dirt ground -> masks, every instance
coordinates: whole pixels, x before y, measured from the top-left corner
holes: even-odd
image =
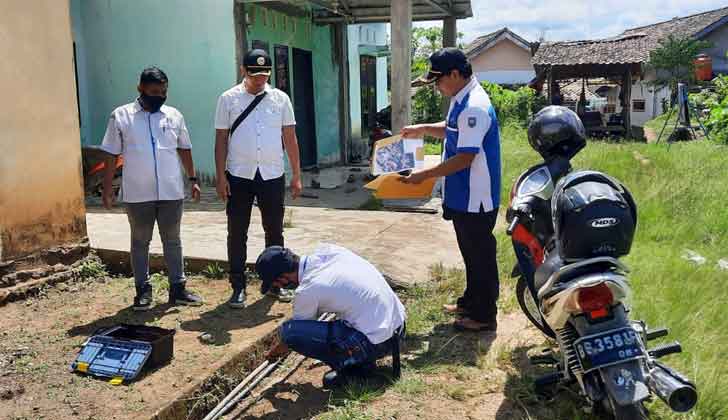
[[[329,368],[309,359],[288,379],[264,392],[257,403],[244,412],[232,412],[225,419],[295,420],[315,418],[336,419],[387,419],[408,420],[421,419],[444,420],[479,419],[514,419],[529,418],[521,396],[520,368],[527,369],[526,351],[542,340],[539,332],[528,324],[520,313],[511,313],[499,318],[499,334],[456,333],[449,324],[440,325],[427,336],[412,335],[407,338],[403,352],[403,365],[402,380],[393,386],[391,378],[391,359],[380,360],[376,375],[365,383],[334,391],[322,390],[322,376]],[[354,409],[346,405],[343,400],[358,400]],[[365,411],[368,417],[358,416]]]
[[[89,419],[107,420],[148,418],[167,403],[181,396],[220,367],[230,358],[275,329],[276,325],[288,316],[291,304],[280,303],[268,297],[261,298],[254,283],[248,287],[248,307],[242,310],[229,309],[225,304],[229,294],[229,284],[224,280],[212,280],[202,277],[193,277],[188,280],[190,287],[204,296],[205,304],[200,307],[171,307],[166,304],[166,280],[155,279],[155,306],[150,312],[136,313],[131,310],[134,292],[132,279],[116,277],[96,282],[64,284],[32,299],[12,303],[0,309],[2,328],[0,335],[0,419]],[[69,367],[85,339],[99,328],[121,323],[153,325],[176,330],[174,341],[174,359],[168,364],[127,385],[114,386],[105,381],[69,372]],[[214,344],[204,344],[198,338],[202,331],[211,333],[215,340]]]

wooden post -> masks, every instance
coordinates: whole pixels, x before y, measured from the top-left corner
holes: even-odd
[[[623,121],[625,129],[625,134],[626,138],[632,138],[631,115],[631,103],[632,79],[631,70],[628,66],[623,76],[622,91],[622,113]]]
[[[456,45],[457,31],[456,18],[452,16],[448,16],[443,21],[443,47],[455,47]],[[446,118],[449,110],[450,98],[443,97],[441,107],[442,105],[442,110],[443,118]]]
[[[247,51],[247,26],[245,8],[244,4],[238,0],[233,0],[234,4],[234,22],[236,38],[236,65],[237,83],[242,83],[242,75],[241,68],[244,55]]]
[[[554,79],[554,74],[553,67],[548,68],[547,86],[548,104],[553,105],[554,87],[555,80]]]
[[[411,113],[411,40],[412,12],[412,0],[397,0],[391,2],[391,35],[392,85],[391,89],[392,103],[392,133],[399,133],[400,129],[410,123]]]
[[[351,117],[350,111],[349,78],[349,66],[347,46],[348,46],[348,35],[347,22],[335,23],[333,32],[334,36],[334,58],[338,64],[339,76],[339,106],[338,104],[339,116],[340,146],[340,158],[342,163],[347,163],[349,158],[349,153],[351,138],[351,125],[350,121]]]
[[[456,23],[456,18],[452,16],[448,16],[443,21],[443,47],[456,47],[457,30]]]

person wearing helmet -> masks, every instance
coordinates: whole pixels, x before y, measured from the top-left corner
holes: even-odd
[[[496,303],[499,295],[499,284],[496,253],[496,241],[493,231],[497,217],[500,196],[501,173],[499,127],[495,111],[486,92],[473,75],[471,66],[463,52],[455,48],[444,48],[431,55],[429,72],[415,81],[412,86],[434,83],[442,94],[451,98],[449,111],[446,120],[436,123],[405,126],[401,131],[403,138],[421,138],[427,135],[445,139],[443,162],[435,167],[416,172],[400,180],[406,183],[420,183],[426,179],[436,177],[444,177],[443,196],[443,217],[453,223],[459,247],[465,263],[466,273],[466,289],[456,303],[444,307],[445,311],[459,316],[454,325],[456,329],[468,331],[495,331],[497,327],[496,315],[497,311]]]

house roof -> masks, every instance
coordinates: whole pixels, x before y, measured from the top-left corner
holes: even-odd
[[[723,24],[728,22],[728,7],[697,14],[654,24],[630,29],[615,37],[594,40],[572,41],[549,43],[542,43],[531,61],[536,67],[547,66],[555,66],[629,64],[637,64],[646,62],[649,58],[649,53],[659,46],[659,42],[669,35],[701,37]]]
[[[478,37],[464,48],[464,53],[470,58],[479,54],[495,45],[498,42],[503,39],[509,39],[519,46],[530,51],[530,43],[520,36],[506,27],[482,36]]]
[[[571,101],[578,101],[582,90],[582,83],[576,82],[572,82],[560,87],[560,91],[564,100]],[[599,98],[599,95],[596,94],[596,90],[598,87],[587,83],[585,91],[585,96],[587,100]]]

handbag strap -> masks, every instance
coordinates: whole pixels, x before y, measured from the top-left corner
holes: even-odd
[[[229,135],[231,136],[236,129],[263,99],[267,94],[265,91],[261,94],[257,95],[254,99],[246,108],[237,118],[232,125]]]

